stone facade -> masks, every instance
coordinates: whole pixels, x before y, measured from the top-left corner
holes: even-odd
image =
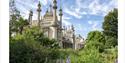
[[[38,19],[36,20],[32,20],[33,13],[34,12],[30,11],[29,16],[29,20],[30,26],[39,26],[42,31],[43,31],[45,36],[50,38],[51,39],[56,39],[59,43],[60,47],[65,48],[81,49],[79,48],[83,47],[84,41],[85,40],[81,37],[83,36],[77,35],[79,36],[75,35],[75,32],[74,27],[72,24],[69,28],[63,27],[62,26],[62,15],[63,17],[61,6],[59,12],[59,16],[57,16],[57,9],[56,11],[57,7],[57,1],[55,0],[53,0],[53,7],[51,4],[50,7],[46,12],[44,16],[40,16],[42,10],[41,9],[41,5],[39,1],[38,6],[38,10],[37,8],[38,15]],[[59,18],[59,19],[56,18],[60,17]]]

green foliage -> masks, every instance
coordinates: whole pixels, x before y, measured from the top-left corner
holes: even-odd
[[[46,60],[47,57],[49,60],[54,60],[58,58],[59,58],[60,54],[61,53],[57,50],[59,49],[52,49],[46,48],[42,46],[37,42],[36,42],[31,39],[32,40],[29,39],[27,40],[18,36],[18,38],[12,40],[12,42],[10,42],[10,63],[44,63]]]
[[[99,50],[99,52],[103,52],[105,47],[104,44],[105,46],[105,38],[103,34],[101,32],[97,31],[92,31],[88,33],[88,36],[86,42],[86,47],[89,49],[94,48],[91,46],[97,47],[95,48]]]
[[[93,47],[92,49],[88,49],[86,48],[78,53],[81,55],[78,60],[78,63],[103,63],[102,59],[99,52],[96,48]]]
[[[87,42],[91,41],[95,41],[104,42],[105,44],[105,39],[103,33],[99,31],[91,31],[90,33],[89,31],[87,38]]]
[[[88,37],[87,35],[86,43],[84,49],[81,49],[78,54],[79,54],[78,60],[79,62],[77,63],[114,63],[117,57],[117,47],[114,46],[117,46],[117,31],[118,33],[117,29],[118,25],[116,24],[118,23],[117,16],[117,9],[112,10],[114,11],[109,12],[109,14],[105,16],[103,24],[103,33],[98,31],[93,31],[89,32]]]
[[[31,39],[26,40],[23,38],[18,36],[18,38],[14,39],[11,40],[10,45],[10,63],[41,63],[45,61],[45,59],[44,58],[47,52],[43,47],[42,49],[42,45],[41,47],[37,42],[32,41],[34,40],[29,40]]]
[[[9,32],[11,38],[12,31],[13,32],[17,32],[17,26],[16,25],[18,20],[20,16],[20,13],[17,9],[15,5],[15,0],[10,0],[9,3],[9,9],[10,17],[9,24],[9,28],[10,34]]]
[[[29,24],[27,20],[25,20],[21,17],[20,17],[17,24],[16,25],[18,29],[18,31],[21,35],[22,33],[22,32],[25,26],[27,26]]]
[[[27,26],[29,24],[27,20],[23,19],[23,17],[21,17],[20,12],[21,11],[18,11],[15,5],[15,0],[10,0],[9,2],[10,8],[9,6],[10,10],[9,13],[10,11],[10,17],[9,26],[10,36],[11,38],[11,34],[14,32],[22,34],[22,32],[25,26]]]
[[[115,48],[106,49],[105,52],[104,51],[101,55],[102,58],[103,56],[103,60],[104,62],[102,63],[114,63],[117,58],[118,53],[117,55],[118,52],[116,51],[118,50],[116,46]]]
[[[106,45],[105,43],[106,48],[110,48],[115,47],[118,41],[117,40],[115,37],[108,36],[104,37],[106,38]]]
[[[117,46],[117,41],[118,43],[117,39],[118,37],[117,33],[118,35],[118,13],[117,9],[114,9],[114,10],[108,13],[108,15],[106,15],[104,19],[103,26],[104,31],[103,32],[106,38],[106,43],[107,45],[105,46],[110,47],[115,46],[113,47]],[[115,40],[116,41],[113,40],[114,38]],[[108,45],[109,43],[110,45]],[[108,38],[107,39],[107,37],[108,37]],[[111,44],[112,44],[113,45],[111,45]]]
[[[42,63],[51,61],[49,62],[52,63],[52,62],[55,63],[55,60],[59,58],[64,55],[66,54],[62,54],[60,50],[58,49],[58,45],[56,44],[55,46],[55,43],[58,43],[54,40],[51,40],[47,38],[45,38],[43,34],[39,29],[38,27],[34,27],[32,28],[26,27],[22,33],[22,34],[19,33],[15,35],[15,36],[10,39],[10,63]],[[39,38],[43,39],[42,40],[42,41],[38,39]]]
[[[23,32],[23,36],[24,34],[27,39],[32,39],[30,37],[34,38],[34,40],[38,42],[43,46],[49,48],[59,48],[58,43],[55,39],[49,39],[49,38],[44,36],[42,32],[40,31],[38,27],[34,27],[30,28],[27,27]]]
[[[117,31],[118,27],[118,13],[117,9],[114,9],[114,10],[108,13],[108,15],[106,15],[104,19],[103,26],[104,31],[103,31],[106,36],[110,36],[117,37],[117,35],[118,29]]]
[[[24,19],[21,17],[20,17],[17,19],[13,18],[15,17],[15,15],[11,16],[13,17],[11,21],[10,22],[10,27],[9,25],[10,29],[10,34],[11,34],[14,32],[22,34],[22,32],[25,26],[26,27],[28,25],[28,21]],[[12,35],[10,35],[10,36],[11,36]]]

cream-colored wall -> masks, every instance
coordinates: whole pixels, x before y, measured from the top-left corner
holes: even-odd
[[[37,26],[38,25],[38,21],[37,20],[33,20],[32,22],[32,26]]]

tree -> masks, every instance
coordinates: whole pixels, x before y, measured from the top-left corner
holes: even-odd
[[[90,33],[89,31],[87,38],[87,42],[92,41],[98,41],[103,43],[104,45],[105,43],[105,41],[103,33],[99,31],[91,31]]]
[[[9,32],[10,34],[9,34],[11,38],[11,35],[13,32],[17,32],[17,26],[16,25],[19,18],[21,16],[19,11],[17,9],[15,5],[15,0],[10,0],[9,3],[9,13],[10,17],[9,24]]]
[[[117,42],[118,34],[117,36],[118,32],[118,13],[117,9],[114,9],[114,10],[110,12],[105,16],[103,24],[103,29],[104,31],[103,32],[105,36],[106,40],[107,46],[108,47],[116,46],[118,41]],[[109,46],[107,45],[110,44]],[[115,42],[114,40],[115,38]],[[111,45],[112,44],[114,45]]]
[[[92,46],[96,47],[96,49],[99,49],[99,52],[103,52],[105,48],[104,44],[105,46],[105,39],[103,33],[98,31],[91,31],[90,33],[89,31],[86,42],[86,47],[89,49],[94,48]]]
[[[19,33],[22,34],[22,32],[24,28],[25,27],[30,24],[28,22],[28,21],[24,19],[21,17],[20,17],[16,25]]]

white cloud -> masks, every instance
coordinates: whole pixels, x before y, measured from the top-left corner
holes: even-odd
[[[17,7],[20,7],[17,5],[19,5],[28,9],[28,10],[32,9],[36,9],[37,8],[37,4],[39,3],[33,2],[31,1],[33,0],[28,1],[30,0],[16,0]]]
[[[65,15],[63,15],[62,20],[63,27],[64,26],[70,26],[72,23],[68,20],[72,18]],[[58,20],[60,20],[59,16],[58,15]]]
[[[95,14],[99,13],[99,12],[101,9],[101,4],[99,4],[99,0],[94,0],[93,3],[92,1],[88,7],[91,11],[91,14]]]
[[[62,23],[64,26],[68,26],[72,24],[68,21],[69,20],[64,19],[63,18]]]
[[[38,2],[39,1],[42,3],[40,4],[46,6],[48,3],[49,2],[52,0],[15,0],[15,3],[17,8],[20,12],[22,16],[26,19],[28,19],[30,9],[31,10],[33,10],[33,20],[36,20],[37,18],[37,10],[36,12],[37,8]],[[42,14],[43,14],[43,13],[42,12]]]
[[[91,26],[92,22],[93,21],[88,21],[88,25],[89,23]]]
[[[92,30],[98,30],[98,26],[97,28],[98,23],[96,22],[94,22],[92,26]]]
[[[100,25],[99,21],[88,21],[88,23],[91,27],[90,26],[91,31],[94,30],[103,30],[98,26]]]
[[[87,9],[87,11],[83,11],[87,13],[86,14],[100,15],[104,16],[110,11],[114,8],[117,8],[117,0],[109,0],[108,4],[107,2],[105,3],[106,2],[100,3],[100,0],[76,0],[76,5],[73,5],[80,9]],[[81,13],[82,13],[82,12],[81,11]]]
[[[69,20],[70,19],[72,18],[64,15],[62,18],[65,19]]]
[[[75,11],[71,10],[67,8],[65,8],[64,11],[66,13],[79,19],[83,17],[78,13]]]
[[[82,31],[82,33],[87,31],[88,29],[87,28],[89,27],[87,27],[82,24],[74,24],[76,32],[81,33]]]
[[[76,30],[81,31],[83,31],[83,28],[81,24],[76,24]]]
[[[43,5],[47,5],[48,1],[49,0],[40,0],[40,3],[41,1]]]
[[[86,15],[88,13],[84,11],[80,13]]]

